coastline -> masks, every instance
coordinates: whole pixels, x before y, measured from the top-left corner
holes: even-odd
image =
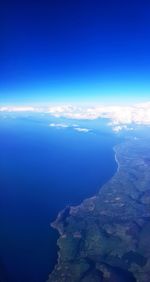
[[[118,159],[117,156],[117,149],[115,145],[113,148],[113,149],[115,153],[114,157],[117,165],[117,169],[115,174],[119,172],[120,168],[120,164]],[[114,177],[114,176],[113,175],[113,177]]]
[[[69,209],[69,214],[67,215],[71,216],[72,214],[77,212],[83,204],[87,201],[91,201],[91,202],[97,198],[98,197],[97,194],[87,198],[83,199],[83,200],[79,205],[71,206],[67,206],[62,210],[59,212],[56,218],[53,222],[50,223],[50,226],[54,229],[58,231],[59,237],[57,241],[58,252],[57,253],[57,262],[54,267],[54,268],[50,274],[48,275],[50,276],[53,271],[55,271],[55,270],[61,259],[60,249],[59,245],[59,241],[60,239],[65,237],[64,230],[63,231],[64,216],[65,212],[66,214],[66,209]],[[116,170],[111,178],[111,179],[107,180],[100,188],[97,193],[99,193],[107,183],[116,176],[117,173],[118,175],[120,168],[120,164],[117,158],[117,147],[120,145],[116,145],[112,148],[114,152],[114,159],[117,165],[117,169]],[[49,278],[48,279],[46,282],[50,282]]]
[[[92,282],[116,281],[127,282],[149,282],[150,272],[150,247],[149,243],[150,225],[150,193],[149,189],[150,177],[150,167],[149,163],[150,157],[150,144],[148,139],[143,142],[137,142],[133,139],[128,139],[115,147],[115,157],[120,166],[111,179],[102,186],[98,194],[90,198],[85,199],[80,205],[69,207],[69,216],[64,218],[65,210],[61,212],[55,221],[53,227],[60,231],[60,236],[57,242],[59,248],[57,264],[49,276],[48,282]]]

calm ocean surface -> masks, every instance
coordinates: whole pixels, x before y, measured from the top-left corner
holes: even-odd
[[[1,230],[0,235],[0,271],[5,281],[12,282],[45,282],[57,259],[57,249],[56,242],[58,235],[56,231],[50,228],[50,222],[55,219],[59,211],[67,205],[79,204],[85,198],[93,195],[98,191],[100,186],[108,180],[114,173],[116,169],[116,164],[114,158],[113,146],[117,143],[113,133],[101,130],[90,133],[82,133],[77,132],[71,128],[61,129],[49,127],[47,120],[17,119],[8,119],[0,119],[0,226]]]

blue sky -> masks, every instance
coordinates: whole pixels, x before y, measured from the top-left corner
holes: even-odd
[[[31,103],[64,102],[73,103],[88,102],[104,102],[108,103],[119,102],[127,102],[149,100],[150,96],[150,56],[149,52],[150,48],[150,22],[149,18],[150,8],[148,1],[109,0],[105,1],[91,0],[71,1],[67,0],[45,1],[40,0],[36,1],[21,1],[7,1],[3,3],[2,10],[3,16],[1,19],[2,31],[0,51],[1,66],[0,71],[0,104],[20,103],[25,104]]]

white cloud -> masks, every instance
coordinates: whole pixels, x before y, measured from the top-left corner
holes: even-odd
[[[49,114],[51,116],[58,117],[62,117],[66,118],[79,120],[82,119],[93,120],[99,118],[106,118],[110,120],[112,125],[116,130],[120,130],[121,129],[114,126],[126,126],[132,124],[132,123],[137,124],[150,125],[150,102],[145,102],[147,103],[134,104],[136,105],[128,106],[105,106],[101,105],[93,107],[81,107],[70,105],[51,106],[43,108],[30,106],[26,107],[25,106],[5,107],[4,106],[0,107],[0,112],[41,112]],[[77,127],[79,126],[74,126]]]
[[[62,123],[50,123],[49,126],[52,127],[64,128],[68,128],[69,126],[69,125]]]
[[[85,128],[75,127],[74,130],[77,130],[75,131],[86,133],[90,131],[90,129]]]
[[[128,125],[133,123],[138,124],[150,125],[150,102],[146,102],[148,103],[137,104],[132,106],[108,106],[86,107],[74,107],[69,105],[56,107],[49,107],[48,113],[49,112],[52,116],[63,117],[73,119],[86,119],[93,120],[99,118],[106,118],[110,119],[113,125]]]
[[[0,107],[0,112],[4,112],[8,111],[8,108],[6,107]]]
[[[63,128],[68,128],[69,127],[76,131],[86,133],[90,131],[90,129],[84,128],[82,128],[75,124],[71,124],[59,123],[50,123],[49,125],[50,127]]]
[[[119,125],[115,126],[112,125],[114,124],[108,124],[111,125],[113,126],[112,128],[114,132],[119,132],[123,130],[130,131],[132,131],[134,129],[131,127],[126,126],[128,125]]]
[[[44,109],[36,107],[30,106],[10,106],[6,107],[2,106],[1,108],[0,106],[0,112],[42,112],[43,110]]]

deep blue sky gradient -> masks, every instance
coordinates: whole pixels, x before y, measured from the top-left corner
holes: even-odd
[[[130,0],[70,0],[58,0],[52,1],[38,0],[6,1],[2,3],[0,20],[2,28],[1,32],[0,57],[1,64],[0,73],[0,103],[7,104],[7,103],[58,102],[65,101],[69,102],[76,101],[108,101],[147,100],[150,96],[150,81],[149,77],[150,73],[150,2],[148,1]]]

